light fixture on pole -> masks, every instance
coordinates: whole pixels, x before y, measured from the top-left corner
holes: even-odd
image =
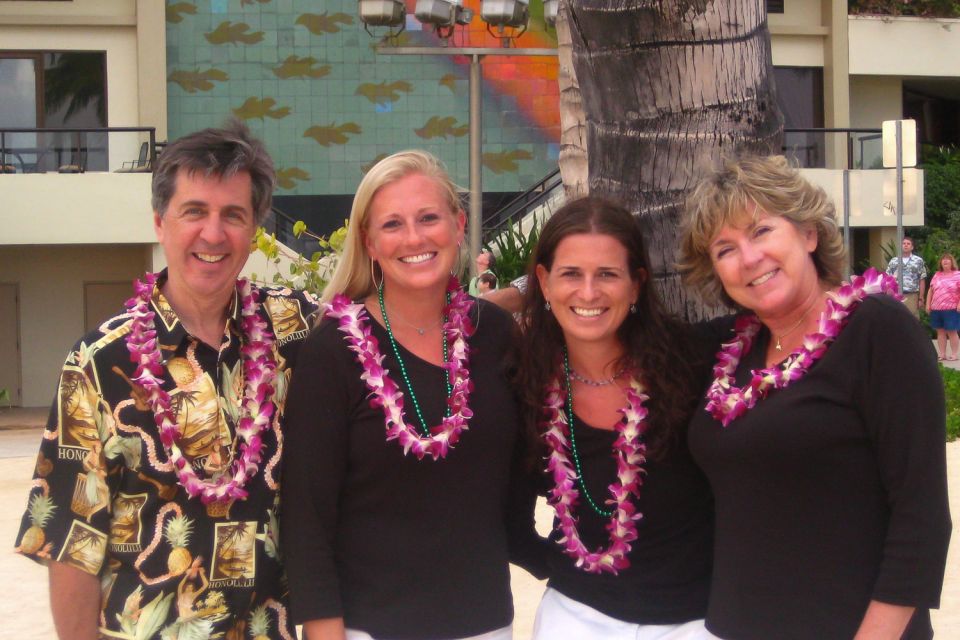
[[[394,37],[403,31],[405,27],[405,3],[401,0],[358,0],[358,13],[367,33],[372,36],[369,30],[369,26],[384,26],[391,27],[390,36]],[[399,31],[393,33],[392,28],[400,26]]]
[[[473,17],[473,10],[463,7],[463,0],[416,0],[415,15],[418,20],[425,24],[433,25],[438,36],[445,40],[451,36],[456,25],[464,25],[469,24]]]
[[[548,26],[554,27],[557,21],[559,9],[559,0],[544,0],[543,5],[544,19]]]
[[[487,24],[487,30],[496,37],[507,40],[505,44],[509,44],[509,39],[518,37],[526,30],[529,14],[528,6],[530,0],[481,0],[481,17]],[[520,31],[514,34],[506,35],[505,28],[520,29]],[[494,34],[490,27],[497,27],[498,33]]]

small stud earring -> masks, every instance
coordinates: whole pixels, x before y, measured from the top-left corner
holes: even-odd
[[[636,313],[637,309],[636,305],[635,303],[630,305],[630,312],[632,313]]]
[[[552,310],[551,305],[549,301],[546,301],[544,305],[544,307],[546,311],[550,311]]]

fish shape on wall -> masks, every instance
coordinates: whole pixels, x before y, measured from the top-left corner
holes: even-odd
[[[264,32],[260,31],[254,32],[250,32],[251,27],[245,23],[235,23],[228,21],[224,21],[215,30],[204,34],[207,41],[214,45],[243,43],[244,44],[254,44],[264,40]]]
[[[304,132],[303,137],[308,137],[312,138],[319,144],[326,147],[332,144],[343,145],[350,141],[347,134],[360,134],[362,131],[361,126],[354,122],[347,122],[337,126],[335,122],[325,127],[317,126],[312,126]]]
[[[213,81],[223,82],[229,80],[229,75],[224,71],[215,68],[211,68],[204,71],[197,69],[193,71],[178,70],[172,71],[168,77],[168,81],[178,84],[183,90],[189,93],[195,93],[198,91],[211,91],[214,87]]]
[[[197,11],[196,5],[186,2],[177,2],[166,5],[165,9],[166,19],[167,22],[175,24],[181,23],[183,19],[183,14],[196,15]]]
[[[457,137],[461,137],[467,135],[469,131],[469,124],[466,124],[458,126],[456,118],[449,116],[444,117],[432,116],[423,127],[414,130],[417,136],[427,139],[438,137],[448,138],[448,136]]]
[[[278,169],[276,173],[278,186],[283,189],[293,189],[296,185],[296,181],[305,181],[310,179],[310,175],[301,169],[296,167]]]
[[[533,155],[528,151],[519,149],[495,153],[486,153],[482,154],[482,164],[496,174],[501,174],[507,172],[516,172],[519,168],[516,160],[529,160],[533,159]]]
[[[386,35],[384,39],[372,39],[370,43],[368,44],[369,48],[375,51],[386,43],[390,46],[397,47],[410,45],[414,43],[413,39],[407,31],[404,31],[395,35]]]
[[[389,155],[385,153],[381,153],[376,156],[370,163],[361,166],[361,171],[364,175],[371,169],[380,161]]]
[[[308,13],[300,15],[294,24],[305,26],[313,35],[333,34],[341,31],[340,24],[348,25],[353,24],[354,20],[350,15],[343,13],[335,13],[329,16],[327,12],[319,14],[314,14]]]
[[[451,92],[451,93],[456,94],[456,81],[458,80],[458,76],[455,74],[444,74],[438,82],[439,85],[447,87]]]
[[[365,83],[358,86],[354,95],[361,95],[365,97],[374,104],[385,105],[399,100],[401,96],[400,92],[409,93],[413,91],[413,87],[409,82],[403,81],[396,81],[388,84],[386,80],[378,84],[370,83]]]
[[[254,5],[255,1],[261,4],[266,4],[272,1],[270,0],[241,0],[241,6],[250,5]]]
[[[318,62],[314,57],[305,57],[301,58],[294,55],[291,55],[284,60],[282,64],[271,69],[276,76],[282,79],[297,78],[297,77],[317,79],[328,75],[331,69],[331,65],[325,65],[315,66]]]
[[[265,117],[269,117],[273,119],[280,119],[289,115],[291,110],[288,106],[280,107],[275,109],[276,101],[272,98],[266,98],[260,99],[256,97],[250,97],[238,108],[231,109],[237,117],[245,120],[255,118],[263,119]]]

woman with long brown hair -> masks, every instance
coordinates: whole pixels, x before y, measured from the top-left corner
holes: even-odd
[[[542,229],[529,274],[519,378],[531,438],[546,459],[545,491],[555,510],[548,588],[538,612],[534,637],[538,640],[579,640],[585,638],[674,640],[711,637],[703,627],[710,576],[712,535],[712,500],[706,480],[693,463],[685,445],[685,427],[698,397],[705,370],[695,364],[711,352],[662,310],[651,276],[640,221],[615,202],[591,197],[570,202],[554,214]]]

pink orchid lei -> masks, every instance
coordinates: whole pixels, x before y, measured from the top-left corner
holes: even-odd
[[[182,433],[171,407],[170,395],[162,389],[163,363],[156,339],[155,314],[150,305],[157,277],[154,273],[147,273],[143,280],[135,283],[135,296],[126,303],[132,317],[131,331],[127,338],[127,347],[131,354],[131,361],[138,365],[132,380],[147,391],[162,443],[183,487],[191,498],[199,496],[204,504],[244,499],[247,495],[243,487],[257,471],[263,455],[262,432],[269,428],[274,410],[272,400],[276,364],[273,354],[274,338],[265,321],[257,315],[257,300],[248,281],[240,278],[237,283],[241,306],[241,328],[243,333],[241,353],[245,383],[240,416],[236,426],[237,434],[242,441],[239,455],[234,461],[230,472],[208,480],[200,479],[176,443]]]
[[[615,508],[605,529],[609,532],[610,546],[590,552],[580,538],[573,510],[578,502],[577,473],[571,461],[570,430],[565,410],[566,386],[558,379],[547,386],[544,404],[543,437],[549,448],[547,468],[555,485],[549,492],[548,501],[555,511],[562,537],[558,542],[565,554],[576,560],[576,566],[589,573],[616,573],[631,566],[627,557],[631,549],[631,542],[637,539],[636,520],[643,518],[631,501],[630,496],[638,497],[643,479],[646,448],[642,437],[647,428],[645,402],[649,399],[640,383],[634,378],[626,392],[627,404],[621,411],[624,417],[615,427],[618,437],[612,446],[616,455],[618,481],[608,487],[612,497],[605,502]]]
[[[743,387],[734,387],[734,374],[743,355],[749,352],[761,327],[759,319],[753,314],[739,316],[734,323],[735,337],[730,342],[724,343],[717,355],[717,362],[714,368],[714,380],[707,392],[706,410],[725,427],[752,408],[773,389],[781,389],[802,378],[813,364],[823,356],[830,344],[837,338],[849,317],[865,297],[872,294],[883,293],[900,299],[895,278],[871,268],[861,276],[852,276],[850,283],[842,285],[836,293],[829,292],[825,311],[821,314],[817,331],[804,336],[802,344],[778,365],[760,370],[753,370],[750,382]]]
[[[469,313],[474,301],[461,290],[457,278],[451,277],[447,287],[451,301],[444,311],[443,333],[448,345],[449,361],[443,365],[447,372],[452,387],[448,401],[449,415],[443,418],[441,424],[431,428],[429,437],[420,436],[416,428],[406,422],[403,409],[404,395],[382,364],[384,356],[380,351],[377,339],[371,335],[370,322],[363,304],[354,302],[340,293],[324,306],[325,316],[336,319],[350,350],[354,352],[363,370],[361,377],[371,393],[371,407],[382,407],[385,417],[386,441],[397,440],[405,455],[411,452],[421,461],[426,455],[435,460],[443,458],[458,441],[462,432],[468,428],[467,422],[473,415],[468,405],[472,384],[469,377],[467,339],[475,332]]]

